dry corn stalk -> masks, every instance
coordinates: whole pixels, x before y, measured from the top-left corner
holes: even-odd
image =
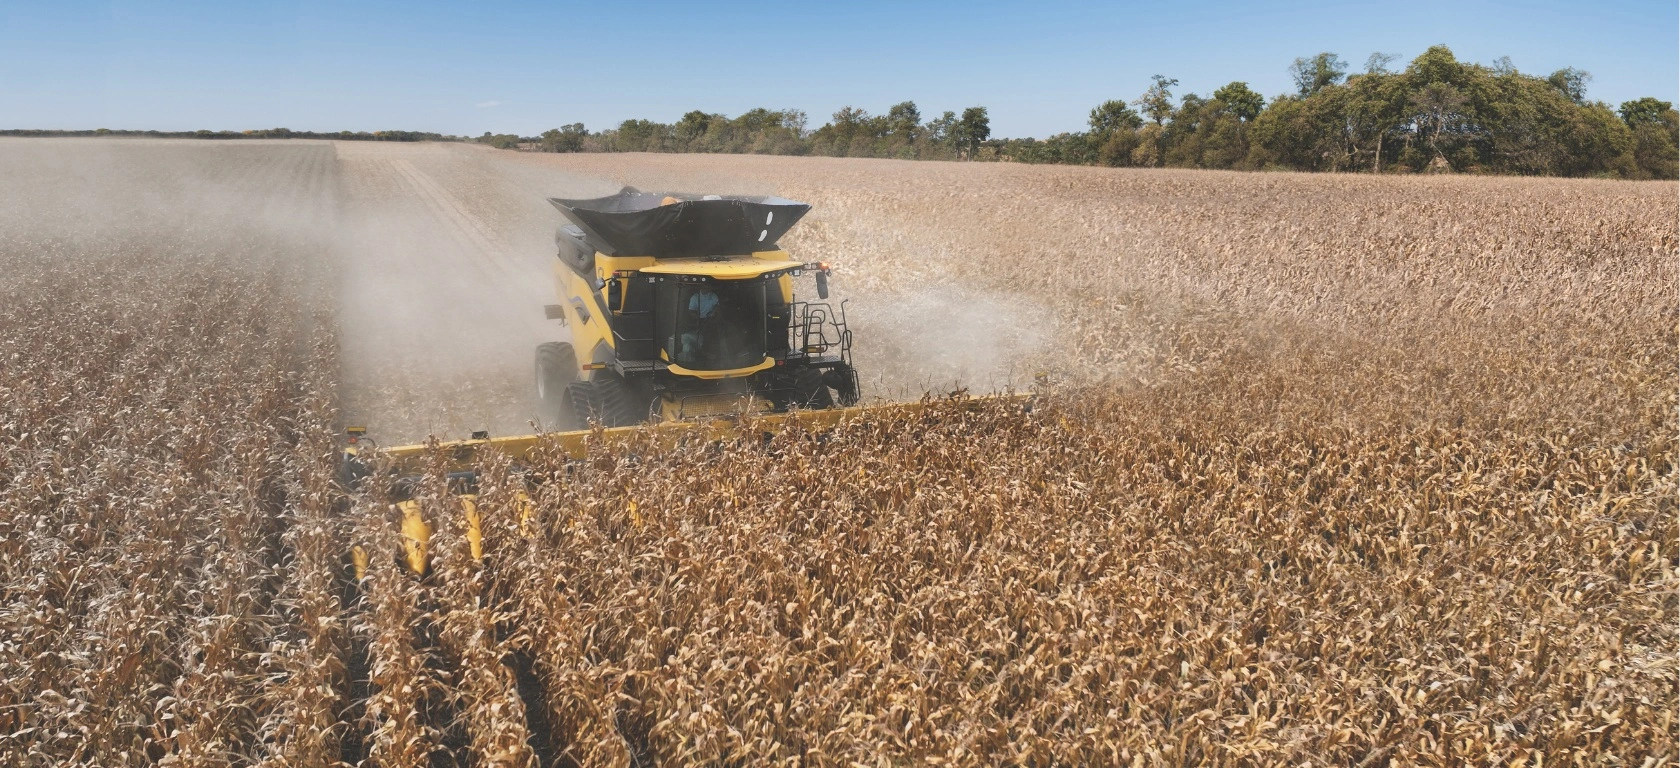
[[[0,764],[425,763],[436,755],[476,762],[884,764],[1419,764],[1675,761],[1676,695],[1676,206],[1673,185],[1485,178],[1359,178],[724,157],[514,157],[519,172],[445,147],[123,145],[107,158],[75,158],[75,145],[1,145],[0,214]],[[538,459],[528,522],[504,460],[487,457],[479,503],[490,559],[465,558],[453,500],[435,482],[423,500],[439,518],[437,575],[420,582],[398,569],[384,499],[333,502],[328,437],[340,387],[388,412],[436,406],[450,419],[478,419],[484,384],[423,370],[402,387],[364,391],[327,350],[358,330],[334,324],[334,269],[318,258],[337,173],[361,196],[411,194],[492,235],[552,225],[507,202],[509,184],[549,169],[658,187],[789,194],[817,206],[784,245],[842,270],[869,390],[895,395],[1050,377],[1034,416],[942,409],[853,425],[823,437],[785,431],[769,443],[603,452],[580,468]],[[62,205],[74,177],[55,168],[97,168],[111,205],[93,222]],[[339,606],[343,554],[353,540],[376,552],[356,603]],[[366,686],[350,657],[365,645]]]

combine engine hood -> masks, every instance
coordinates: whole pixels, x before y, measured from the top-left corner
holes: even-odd
[[[704,196],[670,193],[646,193],[626,186],[618,194],[601,198],[573,200],[549,197],[549,202],[582,230],[588,243],[604,255],[667,258],[737,255],[778,249],[777,242],[811,207],[806,204],[778,197]]]

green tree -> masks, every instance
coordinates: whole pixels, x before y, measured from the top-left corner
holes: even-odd
[[[1484,168],[1507,173],[1542,174],[1561,173],[1563,160],[1558,153],[1568,117],[1579,108],[1543,79],[1520,74],[1514,70],[1500,74],[1498,70],[1488,70],[1486,74],[1468,69],[1462,85],[1471,99],[1467,109],[1478,126],[1483,129],[1476,139],[1484,156]]]
[[[1488,70],[1459,62],[1448,47],[1436,44],[1412,61],[1399,81],[1396,95],[1403,113],[1402,120],[1410,126],[1401,153],[1410,167],[1420,170],[1426,167],[1438,170],[1455,166],[1462,168],[1476,164],[1468,153],[1475,152],[1474,141],[1484,141],[1489,138],[1479,117],[1485,98]]]
[[[786,109],[781,111],[782,118],[781,123],[782,127],[793,132],[797,138],[805,138],[807,134],[808,115],[803,111],[796,109]]]
[[[887,114],[882,119],[882,140],[879,146],[880,154],[905,159],[914,159],[920,155],[920,145],[923,140],[920,111],[913,101],[904,101],[889,107]]]
[[[829,146],[829,153],[838,156],[846,156],[851,153],[854,140],[863,133],[870,117],[865,110],[848,105],[835,112],[832,116],[831,122],[818,132],[823,134],[824,143]]]
[[[1109,166],[1131,165],[1131,155],[1137,144],[1136,130],[1143,125],[1143,119],[1125,101],[1111,100],[1099,105],[1089,113],[1090,132],[1077,140],[1077,134],[1063,134],[1053,138],[1053,151],[1062,158],[1081,158],[1060,160],[1057,162],[1087,162],[1092,159]]]
[[[1194,93],[1183,95],[1180,106],[1161,131],[1161,163],[1170,166],[1196,168],[1230,168],[1242,161],[1246,153],[1242,145],[1242,121],[1225,103],[1217,99],[1205,99]]]
[[[1386,74],[1393,74],[1390,65],[1399,58],[1399,54],[1377,52],[1373,52],[1367,59],[1365,66],[1365,74],[1369,75]]]
[[[1579,176],[1603,176],[1629,178],[1639,175],[1635,154],[1636,140],[1634,133],[1616,113],[1603,103],[1589,103],[1568,111],[1561,123],[1562,129],[1557,135],[1561,151],[1557,153],[1562,160],[1556,170],[1564,175]]]
[[[1430,149],[1435,158],[1443,160],[1458,147],[1459,140],[1469,122],[1462,109],[1468,102],[1468,98],[1450,83],[1434,82],[1411,94],[1409,102],[1413,110],[1413,116],[1418,132]]]
[[[1215,169],[1228,169],[1242,167],[1247,155],[1246,139],[1244,123],[1218,100],[1210,100],[1204,107],[1204,113],[1197,130],[1199,155],[1196,159],[1196,167]]]
[[[1313,136],[1318,127],[1313,124],[1306,100],[1295,96],[1284,96],[1276,99],[1258,116],[1249,131],[1250,150],[1247,162],[1251,167],[1307,170],[1315,168],[1315,160],[1312,152]]]
[[[1301,96],[1308,96],[1323,88],[1340,82],[1347,73],[1347,64],[1334,53],[1322,52],[1312,57],[1295,59],[1290,68],[1290,72]]]
[[[1162,125],[1152,123],[1144,126],[1135,134],[1136,140],[1131,152],[1130,163],[1135,166],[1148,167],[1154,167],[1162,164],[1162,137],[1164,130]]]
[[[588,134],[582,122],[564,125],[557,129],[551,129],[541,134],[540,148],[546,152],[581,152],[584,148],[585,140]]]
[[[1089,125],[1094,136],[1105,137],[1117,131],[1127,130],[1134,131],[1142,125],[1142,118],[1126,102],[1111,100],[1101,104],[1092,110],[1089,116]]]
[[[1198,163],[1199,167],[1222,168],[1233,168],[1245,165],[1249,153],[1248,138],[1248,126],[1263,112],[1265,100],[1244,82],[1234,81],[1215,91],[1207,118],[1208,126],[1203,132],[1204,146]]]
[[[1572,67],[1566,67],[1552,73],[1547,79],[1550,84],[1564,94],[1573,102],[1578,105],[1586,105],[1586,88],[1592,77],[1589,72]]]
[[[1244,122],[1252,122],[1261,112],[1265,103],[1264,98],[1249,88],[1246,82],[1234,81],[1214,91],[1214,98],[1219,101],[1235,116]]]
[[[1637,177],[1672,180],[1680,177],[1680,114],[1670,108],[1658,122],[1642,122],[1633,127],[1634,139],[1633,155]]]
[[[952,129],[952,136],[966,159],[972,159],[978,152],[981,143],[989,139],[991,134],[987,107],[977,106],[965,109]]]
[[[712,121],[713,116],[700,110],[693,110],[683,115],[673,127],[673,133],[676,138],[690,149],[696,149],[693,144],[706,135]]]
[[[1674,110],[1673,104],[1650,97],[1643,97],[1637,100],[1623,102],[1618,110],[1621,117],[1630,127],[1645,123],[1660,123],[1666,114]]]
[[[1672,180],[1680,177],[1680,114],[1671,103],[1651,97],[1644,97],[1636,100],[1625,102],[1620,106],[1619,115],[1633,133],[1632,154],[1635,168],[1632,175],[1638,178]]]
[[[1213,98],[1206,102],[1191,94],[1185,96],[1178,113],[1173,116],[1174,125],[1183,122],[1193,127],[1193,131],[1166,131],[1166,142],[1184,141],[1184,148],[1165,150],[1169,165],[1185,165],[1194,168],[1234,168],[1243,164],[1248,155],[1248,126],[1265,108],[1265,99],[1248,87],[1247,82],[1231,82],[1213,93]]]
[[[1341,88],[1347,94],[1343,107],[1347,117],[1342,126],[1349,163],[1363,165],[1365,155],[1369,154],[1371,172],[1381,172],[1385,148],[1392,149],[1390,141],[1402,132],[1402,125],[1407,118],[1405,79],[1395,74],[1369,73],[1353,77]]]
[[[939,141],[947,141],[958,119],[953,111],[944,111],[940,117],[929,121],[924,127],[926,134],[930,140]]]
[[[1427,49],[1410,63],[1406,70],[1410,82],[1417,85],[1439,82],[1461,85],[1468,81],[1470,74],[1470,68],[1458,61],[1449,47],[1442,45],[1435,45]]]
[[[622,122],[618,128],[613,143],[613,150],[623,152],[642,152],[651,151],[656,152],[662,149],[659,140],[666,126],[643,119],[630,119]]]
[[[999,158],[1007,161],[1038,164],[1050,163],[1067,164],[1089,164],[1095,160],[1089,133],[1059,133],[1041,141],[1033,138],[1001,140],[999,147]]]
[[[1067,157],[1092,157],[1101,164],[1118,167],[1133,165],[1133,154],[1137,149],[1140,139],[1138,130],[1120,130],[1110,134],[1099,142],[1088,134],[1063,134],[1062,146]],[[1087,145],[1095,144],[1088,149],[1082,148],[1075,149],[1075,136],[1086,138]],[[1070,159],[1065,162],[1089,162],[1085,160],[1076,160]]]
[[[938,148],[939,156],[946,158],[953,156],[957,150],[953,134],[957,121],[957,115],[951,111],[944,111],[940,117],[929,121],[922,128],[924,139],[928,146]]]
[[[1145,114],[1159,127],[1170,116],[1173,110],[1171,87],[1176,87],[1179,83],[1178,79],[1167,78],[1160,74],[1152,75],[1153,84],[1137,99],[1130,103],[1140,107]]]
[[[1180,106],[1174,111],[1169,122],[1164,126],[1161,134],[1160,161],[1163,165],[1182,167],[1202,167],[1203,142],[1205,138],[1204,123],[1211,118],[1216,110],[1210,108],[1212,104],[1193,93],[1182,96]]]
[[[478,143],[486,144],[498,149],[518,149],[519,139],[518,135],[504,134],[493,134],[487,131],[477,139]],[[208,134],[208,131],[200,131],[200,133]]]
[[[919,110],[913,101],[905,101],[890,107],[886,116],[889,130],[893,135],[901,137],[908,141],[914,137],[920,128],[921,116]]]

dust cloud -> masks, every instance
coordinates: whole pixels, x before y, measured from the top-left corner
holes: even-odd
[[[1024,299],[951,284],[916,289],[875,291],[848,300],[848,313],[857,340],[853,353],[867,397],[897,401],[964,390],[977,393],[1027,389],[1042,369],[1049,327],[1041,309]]]
[[[542,306],[556,301],[552,280],[553,233],[563,221],[544,198],[608,195],[627,182],[646,188],[729,194],[784,194],[807,198],[818,189],[785,189],[724,173],[697,177],[621,178],[614,172],[580,173],[532,162],[532,158],[465,145],[355,142],[0,139],[0,246],[31,255],[37,275],[74,266],[56,254],[119,253],[129,245],[194,263],[289,272],[282,284],[301,295],[251,296],[251,300],[315,309],[298,327],[333,322],[338,341],[341,420],[364,425],[384,445],[464,437],[481,428],[498,435],[527,433],[540,425],[532,381],[533,350],[541,342],[570,340],[565,328],[544,318]],[[825,209],[825,200],[812,200],[817,208],[785,243],[798,259],[836,261],[834,304],[846,301],[865,400],[904,399],[968,388],[976,392],[1026,386],[1046,349],[1047,312],[1030,302],[952,276],[921,272],[901,254],[925,252],[928,244],[903,242],[904,228]],[[802,299],[815,299],[808,276],[795,285]],[[27,271],[14,271],[0,281],[28,281]]]
[[[230,258],[251,248],[226,248],[232,244],[282,246],[294,252],[293,260],[306,259],[330,241],[337,187],[331,147],[323,142],[249,142],[192,145],[177,141],[134,139],[46,139],[0,138],[0,232],[14,242],[71,243],[95,250],[150,240],[156,245],[203,253],[214,243]]]
[[[833,307],[843,302],[854,338],[854,357],[866,401],[913,399],[965,389],[975,394],[1032,387],[1036,374],[1067,363],[1050,344],[1057,318],[1046,305],[1000,288],[964,266],[973,263],[973,254],[995,251],[995,244],[967,242],[941,227],[931,227],[925,213],[905,209],[905,200],[886,200],[873,186],[876,177],[816,172],[762,175],[758,157],[631,155],[603,156],[504,153],[497,158],[534,176],[571,170],[602,176],[593,194],[605,194],[627,184],[644,189],[747,195],[779,195],[810,203],[814,208],[780,243],[799,261],[831,261],[836,271],[831,282]],[[816,301],[811,278],[795,281],[797,298]],[[778,158],[797,170],[802,159]]]
[[[343,273],[339,322],[346,417],[367,425],[385,444],[420,441],[429,436],[460,439],[481,428],[496,435],[521,434],[554,425],[541,425],[532,387],[534,348],[543,342],[569,339],[564,328],[543,317],[543,304],[555,302],[552,280],[553,232],[560,219],[543,198],[592,191],[588,184],[556,173],[541,179],[502,173],[484,151],[444,144],[337,144],[345,185],[344,225],[339,250]]]
[[[626,183],[652,190],[758,195],[786,193],[762,182],[713,173],[704,177],[647,175],[589,177],[534,163],[526,156],[455,145],[344,145],[337,146],[347,192],[342,331],[347,409],[385,439],[417,440],[429,435],[460,438],[479,428],[495,434],[520,434],[540,425],[531,387],[533,348],[542,342],[567,339],[564,328],[542,318],[541,305],[556,301],[552,288],[553,230],[563,222],[544,198],[610,195]],[[855,339],[854,357],[867,401],[908,399],[966,389],[977,393],[1029,387],[1047,354],[1049,311],[1029,301],[942,276],[909,274],[852,227],[828,227],[820,204],[809,218],[819,235],[802,238],[803,221],[786,243],[796,258],[811,261],[840,257],[845,265],[834,281],[833,306],[845,302]],[[816,300],[811,277],[795,282],[800,299]],[[835,232],[844,240],[831,243],[821,232]],[[928,246],[903,249],[916,254]]]
[[[272,142],[204,143],[135,139],[42,139],[0,138],[0,254],[8,268],[0,271],[0,287],[10,291],[77,291],[73,309],[88,312],[132,312],[132,299],[153,300],[159,315],[168,313],[166,303],[192,299],[169,283],[185,275],[255,285],[284,286],[283,296],[265,296],[252,287],[248,301],[261,302],[277,320],[272,326],[298,329],[293,344],[302,346],[330,313],[326,297],[336,280],[328,254],[336,242],[337,169],[331,146],[323,142]],[[112,317],[112,323],[131,322],[129,317]]]

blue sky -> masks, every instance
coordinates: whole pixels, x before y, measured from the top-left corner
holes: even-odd
[[[756,106],[804,109],[815,128],[840,106],[855,105],[877,114],[898,101],[913,99],[927,116],[978,104],[989,107],[995,136],[1040,136],[1083,128],[1090,107],[1108,98],[1134,99],[1157,72],[1180,80],[1179,92],[1207,93],[1231,80],[1244,80],[1267,97],[1290,89],[1287,67],[1295,57],[1331,50],[1358,68],[1373,51],[1401,54],[1400,65],[1433,44],[1448,44],[1461,60],[1484,62],[1508,55],[1520,71],[1543,74],[1568,65],[1592,72],[1588,97],[1614,103],[1646,95],[1680,101],[1680,5],[1667,2],[1399,3],[1305,2],[1274,6],[1217,0],[1198,3],[973,2],[879,3],[730,2],[452,3],[41,2],[0,0],[0,128],[75,128],[369,130],[394,128],[474,135],[487,131],[533,134],[564,123],[583,122],[593,131],[635,116],[670,122],[691,108],[734,115]]]

